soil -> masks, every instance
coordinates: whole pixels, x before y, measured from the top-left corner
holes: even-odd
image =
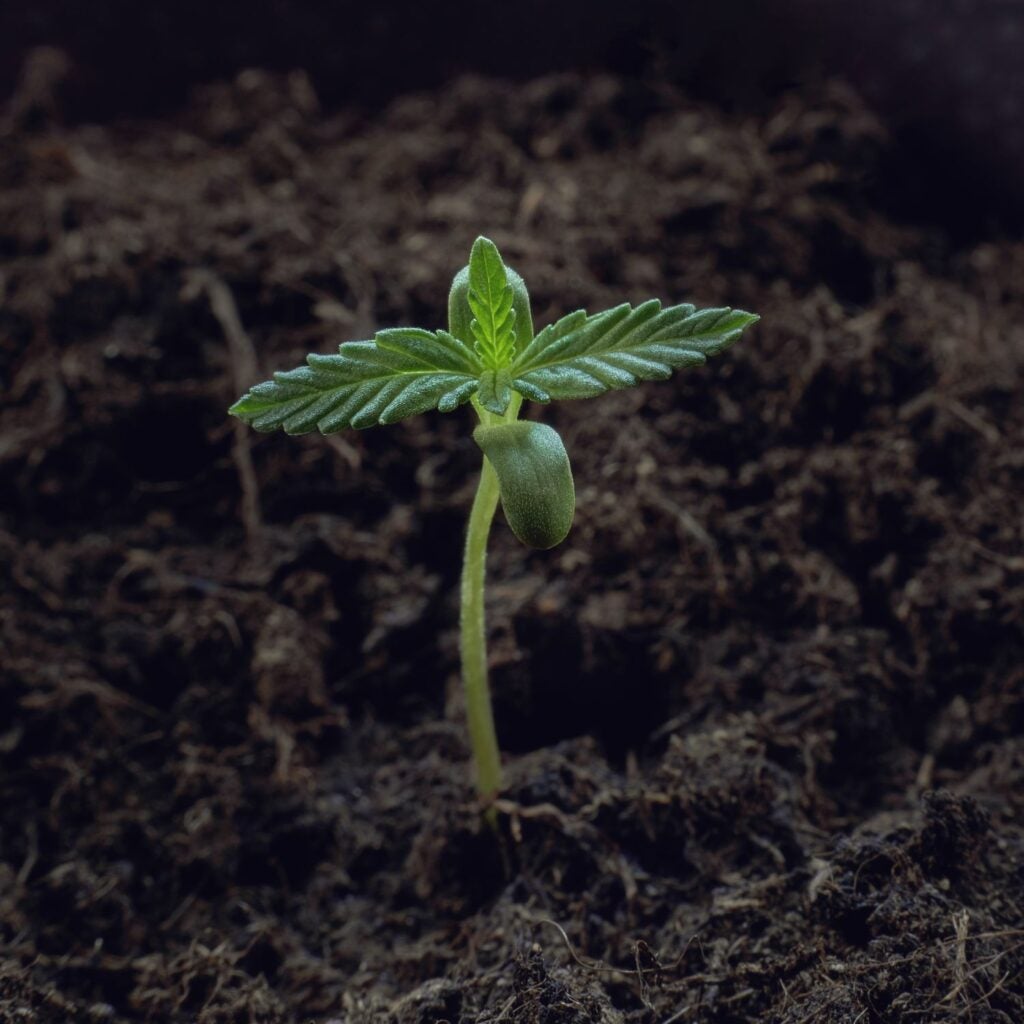
[[[938,227],[894,220],[879,175],[892,140],[841,82],[782,97],[765,116],[726,114],[660,85],[567,74],[516,85],[473,77],[396,101],[379,114],[322,112],[305,77],[246,72],[165,121],[65,128],[44,74],[7,109],[0,160],[0,1020],[7,1022],[384,1022],[890,1024],[1024,1020],[1024,245],[993,239],[958,247]],[[460,544],[479,461],[467,409],[332,439],[253,435],[229,422],[224,409],[247,383],[383,325],[441,325],[447,285],[479,232],[490,234],[530,285],[536,320],[648,297],[742,306],[764,318],[731,353],[669,382],[531,412],[559,427],[575,466],[579,515],[567,543],[549,554],[525,551],[499,522],[493,537],[489,602],[494,693],[507,774],[495,833],[482,824],[468,776],[455,635]]]

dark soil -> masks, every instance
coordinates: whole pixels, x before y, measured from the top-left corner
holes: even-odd
[[[892,222],[874,184],[891,142],[880,125],[841,84],[781,101],[767,118],[728,116],[664,89],[569,75],[516,86],[474,79],[393,103],[380,117],[322,115],[306,79],[250,73],[201,93],[185,115],[156,124],[60,129],[46,94],[22,96],[8,109],[0,157],[0,1017],[3,1022],[581,1022],[857,1024],[1024,1021],[1024,246],[995,241],[959,251],[936,229]],[[508,775],[494,836],[474,806],[459,702],[455,594],[463,527],[478,463],[467,410],[332,439],[260,436],[234,428],[224,409],[249,381],[384,325],[441,323],[447,286],[477,232],[489,233],[530,284],[538,324],[569,310],[655,296],[756,309],[764,319],[729,355],[663,383],[539,412],[563,432],[579,486],[577,526],[561,549],[532,554],[495,528],[490,599],[495,697]]]

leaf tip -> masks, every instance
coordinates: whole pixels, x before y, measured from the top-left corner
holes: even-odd
[[[247,404],[250,399],[250,394],[246,393],[234,402],[227,410],[227,414],[243,420],[247,420],[250,418],[248,413]]]
[[[471,255],[486,250],[492,250],[497,251],[497,247],[493,241],[488,237],[483,235],[478,235],[471,248]]]

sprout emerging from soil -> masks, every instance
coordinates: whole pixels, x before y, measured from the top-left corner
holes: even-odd
[[[523,398],[536,402],[587,398],[649,380],[666,380],[676,368],[700,365],[735,342],[758,316],[729,308],[696,309],[687,303],[663,308],[656,298],[634,307],[626,303],[593,315],[578,309],[534,334],[529,296],[522,277],[505,265],[494,242],[480,236],[473,245],[468,265],[455,276],[448,299],[448,331],[405,327],[378,331],[373,340],[343,343],[335,355],[309,354],[306,366],[275,374],[273,380],[256,385],[229,410],[259,431],[282,429],[290,434],[323,433],[385,425],[433,409],[448,413],[470,401],[480,420],[472,436],[484,454],[479,484],[469,518],[461,585],[461,657],[467,714],[479,795],[489,802],[501,788],[501,768],[488,684],[484,599],[486,547],[499,499],[512,532],[527,546],[548,550],[565,540],[575,512],[575,490],[568,456],[559,434],[550,426],[518,419]]]

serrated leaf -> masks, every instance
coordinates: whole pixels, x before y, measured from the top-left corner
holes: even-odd
[[[675,369],[704,363],[708,356],[722,352],[738,339],[744,329],[759,319],[756,315],[727,308],[699,310],[687,303],[662,309],[659,300],[651,300],[633,308],[627,303],[591,316],[577,310],[541,331],[513,362],[510,370],[512,387],[526,397],[539,402],[592,397],[613,389],[631,387],[642,381],[667,379]]]
[[[516,314],[513,289],[509,282],[507,272],[497,247],[488,239],[482,236],[473,243],[469,263],[469,286],[468,301],[473,317],[470,326],[476,349],[485,367],[491,370],[501,370],[509,365],[515,353],[516,335]]]
[[[445,331],[431,332],[415,328],[398,328],[378,332],[374,340],[342,344],[337,355],[309,355],[305,366],[275,374],[272,380],[256,385],[228,410],[262,432],[283,428],[288,434],[302,434],[317,430],[325,434],[352,427],[358,429],[389,423],[436,408],[446,413],[468,400],[478,387],[482,368],[477,354]]]

